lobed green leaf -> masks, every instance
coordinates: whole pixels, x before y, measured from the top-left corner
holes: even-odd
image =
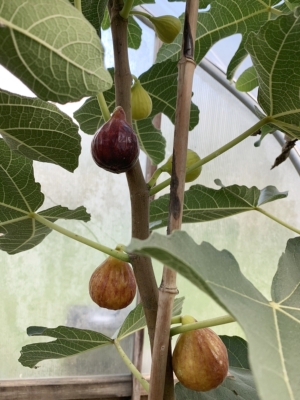
[[[2,0],[0,7],[0,63],[22,81],[39,97],[44,100],[49,100],[60,103],[78,100],[85,96],[95,95],[110,88],[113,83],[110,75],[103,66],[103,49],[98,35],[94,28],[75,7],[65,0],[52,0],[50,4],[46,4],[44,0],[27,1],[11,0]]]
[[[300,27],[299,8],[295,10],[295,14],[291,13],[279,17],[275,20],[271,20],[263,26],[257,34],[250,34],[247,42],[246,47],[251,56],[253,64],[257,74],[259,84],[258,101],[266,115],[271,117],[271,123],[298,140],[300,136],[299,120],[300,116],[300,100],[299,96],[300,82],[300,50],[299,43]]]
[[[55,338],[57,339],[51,342],[30,344],[22,347],[21,354],[19,361],[22,365],[33,369],[40,361],[51,359],[59,359],[79,354],[89,350],[113,343],[112,339],[98,332],[63,326],[58,326],[57,328],[33,327],[28,328],[27,332],[29,336],[47,336]]]
[[[255,210],[255,208],[267,203],[273,201],[287,197],[287,192],[280,192],[273,186],[268,186],[261,190],[256,187],[247,188],[246,186],[233,185],[225,187],[218,179],[214,181],[222,187],[218,190],[206,187],[202,185],[192,185],[184,194],[183,214],[182,223],[195,223],[211,221],[227,217],[248,211]],[[166,226],[168,222],[169,202],[169,193],[154,200],[150,203],[150,229],[155,229]]]
[[[48,162],[59,165],[69,171],[74,171],[78,165],[78,160],[81,150],[80,143],[81,139],[79,134],[77,125],[65,114],[54,105],[36,98],[31,98],[18,95],[0,89],[0,132],[4,140],[12,150],[16,151],[33,160],[44,162]]]
[[[3,139],[0,142],[0,152],[1,156],[0,161],[0,249],[12,254],[31,249],[40,243],[52,230],[34,219],[33,215],[42,205],[44,200],[44,196],[41,191],[40,184],[35,182],[33,170],[32,161],[16,152],[11,151]],[[70,210],[65,207],[59,206],[54,207],[39,213],[53,223],[59,218],[68,219],[74,219],[88,221],[90,216],[84,207],[79,207],[74,210]]]

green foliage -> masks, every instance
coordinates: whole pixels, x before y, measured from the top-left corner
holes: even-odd
[[[219,190],[208,188],[202,185],[193,185],[185,192],[182,223],[195,223],[211,221],[224,218],[244,212],[253,210],[262,205],[275,200],[287,197],[287,192],[279,192],[274,186],[269,186],[261,190],[255,187],[249,188],[242,186],[234,185],[226,187],[218,180],[214,182],[222,187]],[[150,229],[156,229],[167,225],[168,221],[168,213],[170,196],[167,194],[151,202],[150,207]]]
[[[235,71],[248,54],[245,45],[248,35],[252,32],[257,32],[263,24],[269,20],[272,14],[272,6],[274,6],[279,2],[276,0],[269,0],[265,2],[258,0],[239,0],[235,1],[229,0],[212,0],[210,3],[210,10],[205,12],[199,13],[195,45],[195,60],[198,64],[213,45],[221,39],[238,33],[242,35],[242,40],[227,69],[227,75],[228,79],[232,79]],[[158,54],[157,58],[157,62],[161,62],[167,59],[178,59],[180,54],[182,35],[178,35],[173,44],[169,46],[163,45]]]
[[[21,8],[18,0],[3,0],[0,12],[0,63],[20,79],[41,99],[55,101],[61,103],[78,100],[85,96],[92,95],[107,90],[112,84],[111,77],[103,66],[103,49],[95,30],[80,13],[69,3],[63,0],[53,0],[50,7],[45,8],[43,0],[32,2],[23,2]]]
[[[93,135],[104,122],[96,96],[102,91],[110,114],[115,107],[114,70],[104,68],[100,28],[105,29],[110,25],[106,0],[82,0],[82,15],[74,6],[74,0],[53,0],[47,8],[43,0],[28,1],[2,0],[0,7],[0,63],[30,88],[38,98],[30,98],[0,90],[0,249],[12,254],[31,249],[42,241],[49,233],[58,219],[74,219],[87,222],[91,217],[83,206],[71,210],[60,205],[39,212],[45,199],[40,186],[34,179],[33,160],[56,164],[72,173],[77,167],[81,148],[77,125],[51,102],[65,103],[88,97],[83,105],[73,114],[84,134]],[[197,244],[185,232],[176,232],[169,236],[154,234],[145,241],[133,239],[126,251],[152,257],[174,269],[205,293],[237,320],[245,332],[249,345],[241,338],[221,337],[228,348],[231,375],[216,389],[207,393],[192,392],[177,383],[176,393],[178,400],[236,399],[253,400],[296,399],[300,389],[299,373],[300,361],[296,350],[300,339],[299,269],[300,261],[300,237],[288,241],[285,253],[281,256],[271,289],[271,301],[264,297],[242,273],[234,257],[227,250],[219,251],[207,243]],[[227,76],[231,81],[236,70],[245,58],[250,55],[253,65],[242,73],[237,80],[236,89],[246,92],[258,87],[258,119],[264,119],[257,146],[267,134],[279,129],[293,138],[300,139],[300,101],[299,96],[300,78],[300,0],[290,0],[278,5],[278,0],[207,0],[200,2],[195,47],[195,62],[199,63],[216,42],[235,34],[241,34],[241,41],[228,66]],[[155,166],[164,160],[166,141],[161,131],[153,126],[153,117],[162,112],[175,124],[178,78],[178,61],[181,54],[182,32],[172,44],[161,46],[155,64],[139,77],[140,82],[150,95],[153,105],[152,113],[147,119],[132,122],[141,148]],[[259,210],[264,204],[287,197],[287,192],[279,192],[273,185],[261,189],[239,185],[225,186],[217,179],[218,190],[200,185],[191,186],[185,193],[183,209],[183,223],[197,223],[216,220],[248,211]],[[111,344],[145,327],[147,322],[140,303],[126,318],[113,339],[97,332],[61,326],[53,329],[42,327],[28,327],[28,336],[45,336],[56,338],[52,342],[31,344],[23,347],[19,361],[25,366],[32,368],[42,360],[68,357],[92,349]],[[168,193],[150,203],[150,228],[154,229],[168,226],[170,197]],[[143,30],[131,15],[128,20],[128,47],[139,49]],[[191,103],[189,131],[199,123],[199,109]],[[175,299],[173,316],[181,314],[183,298]],[[155,0],[134,0],[133,5],[154,4]],[[257,230],[266,241],[267,235],[262,228]],[[213,140],[208,132],[205,140]]]
[[[235,87],[240,91],[245,92],[249,92],[258,86],[258,81],[256,72],[254,67],[252,66],[251,66],[242,73],[237,80],[236,83]]]
[[[74,328],[72,327],[60,326],[56,328],[49,328],[32,326],[27,329],[28,336],[45,336],[57,338],[57,340],[45,343],[36,343],[27,345],[22,348],[19,361],[22,365],[31,368],[35,368],[36,364],[44,360],[53,359],[65,358],[107,345],[113,344],[114,340],[101,333],[89,330]],[[143,309],[142,304],[138,304],[135,309],[130,312],[124,321],[117,334],[117,339],[120,340],[137,331],[146,327],[146,321]],[[172,316],[181,315],[184,298],[179,298],[174,301]]]
[[[101,24],[104,18],[105,13],[108,0],[83,0],[81,1],[82,13],[87,20],[91,23],[96,30],[96,31],[100,33]],[[74,0],[69,0],[72,5],[74,5]]]
[[[300,360],[294,346],[300,339],[300,319],[299,290],[300,238],[288,240],[286,251],[282,256],[272,286],[272,301],[268,301],[241,272],[237,263],[233,256],[225,250],[218,251],[208,243],[197,244],[184,232],[176,231],[168,237],[153,233],[150,238],[144,241],[133,239],[127,251],[147,255],[156,259],[174,269],[199,288],[214,299],[222,308],[235,317],[245,332],[249,345],[249,357],[258,391],[262,399],[275,400],[279,398],[286,399],[295,399],[300,390],[300,382],[297,377],[300,366]],[[287,271],[290,279],[280,279]],[[293,257],[295,262],[288,263]]]
[[[78,133],[78,128],[73,122],[70,117],[65,114],[54,105],[36,98],[31,98],[17,95],[6,91],[0,90],[0,132],[7,145],[13,150],[33,160],[51,163],[59,165],[69,171],[73,172],[78,167],[78,160],[81,150],[80,143],[81,139]]]
[[[274,20],[270,21],[261,27],[257,35],[252,32],[249,36],[246,47],[250,54],[258,77],[259,86],[258,99],[259,104],[267,115],[272,117],[272,123],[282,130],[289,133],[293,137],[299,139],[300,137],[299,121],[300,115],[299,111],[300,103],[299,95],[300,73],[300,66],[299,62],[300,56],[299,40],[300,28],[300,20],[296,9],[294,14],[283,15]],[[294,54],[290,58],[288,54]]]
[[[40,189],[40,184],[35,182],[34,178],[32,161],[16,152],[11,151],[4,141],[0,140],[0,233],[5,234],[0,237],[0,249],[6,251],[10,254],[13,254],[30,249],[40,243],[51,231],[50,229],[33,218],[33,213],[43,205],[44,197]],[[80,207],[75,210],[68,210],[66,207],[57,206],[40,212],[40,215],[53,222],[60,218],[67,219],[75,219],[88,221],[90,217],[87,213],[84,207]]]
[[[102,346],[107,345],[112,343],[112,340],[108,337],[100,333],[93,331],[67,327],[63,326],[61,326],[51,329],[52,328],[38,327],[29,327],[26,333],[30,336],[47,336],[56,338],[56,340],[48,343],[38,343],[24,346],[21,351],[21,356],[19,360],[21,364],[30,368],[34,368],[38,362],[47,359],[57,359],[71,356]]]

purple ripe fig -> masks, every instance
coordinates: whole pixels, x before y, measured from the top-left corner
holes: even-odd
[[[172,362],[174,371],[180,383],[187,388],[196,391],[208,391],[217,387],[223,382],[227,375],[228,371],[228,355],[226,347],[217,334],[208,328],[204,328],[183,333],[179,336],[174,349]],[[195,318],[190,317],[185,323],[191,323],[196,322]]]
[[[89,286],[89,292],[92,300],[101,307],[113,310],[118,310],[127,307],[134,299],[136,292],[136,281],[131,267],[128,263],[109,256],[93,273],[90,279]]]
[[[132,168],[138,160],[139,154],[139,148],[137,136],[131,127],[126,121],[126,117],[123,108],[119,106],[114,111],[111,117],[96,133],[92,141],[91,148],[92,156],[96,164],[100,167],[108,171],[115,173],[119,173],[126,172]]]

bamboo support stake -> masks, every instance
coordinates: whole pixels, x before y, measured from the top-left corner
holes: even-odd
[[[181,228],[185,182],[186,156],[188,140],[191,100],[193,76],[196,65],[193,58],[198,12],[199,1],[191,0],[187,0],[186,5],[181,58],[178,64],[178,83],[174,138],[172,171],[170,191],[169,220],[167,233],[170,234],[173,230],[177,230]],[[149,400],[170,400],[174,399],[174,390],[173,373],[171,365],[171,356],[170,327],[172,308],[175,296],[178,292],[176,284],[176,273],[168,268],[168,266],[164,266],[162,281],[159,290],[158,312],[157,316],[154,342],[152,366],[151,371]]]

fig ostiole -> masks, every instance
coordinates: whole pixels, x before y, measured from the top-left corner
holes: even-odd
[[[156,17],[148,16],[148,18],[152,23],[154,26],[155,31],[158,37],[162,42],[167,43],[172,43],[181,30],[181,21],[177,18],[173,16],[169,15],[163,15],[165,16]]]
[[[120,173],[129,171],[134,166],[138,159],[139,155],[139,150],[138,139],[131,126],[127,123],[125,113],[122,107],[118,106],[114,111],[111,117],[95,134],[92,141],[91,148],[92,157],[98,166],[108,171],[115,173]]]
[[[194,151],[190,149],[187,150],[186,163],[186,169],[190,167],[197,162],[201,160],[201,159],[198,154]],[[187,173],[186,172],[185,182],[191,182],[193,181],[200,175],[202,170],[202,166],[200,166]],[[171,176],[172,172],[172,163],[173,157],[172,154],[164,165],[160,167],[161,171],[169,173]]]
[[[134,83],[132,87],[131,88],[131,105],[132,119],[137,120],[139,120],[147,118],[150,114],[152,110],[152,102],[151,98],[148,93],[143,87],[140,82],[136,77],[132,77],[134,78]]]
[[[98,266],[91,276],[89,284],[89,292],[92,300],[101,307],[113,310],[118,310],[127,307],[134,299],[136,292],[136,283],[133,271],[129,263],[117,259],[111,256],[110,256],[99,266]]]
[[[228,359],[228,355],[226,347],[218,335],[208,327],[187,332],[181,334],[177,340],[173,353],[172,363],[174,372],[180,383],[187,388],[196,391],[209,391],[219,386],[227,376],[229,364]],[[190,317],[185,319],[184,323],[189,323],[196,322],[195,318]]]

